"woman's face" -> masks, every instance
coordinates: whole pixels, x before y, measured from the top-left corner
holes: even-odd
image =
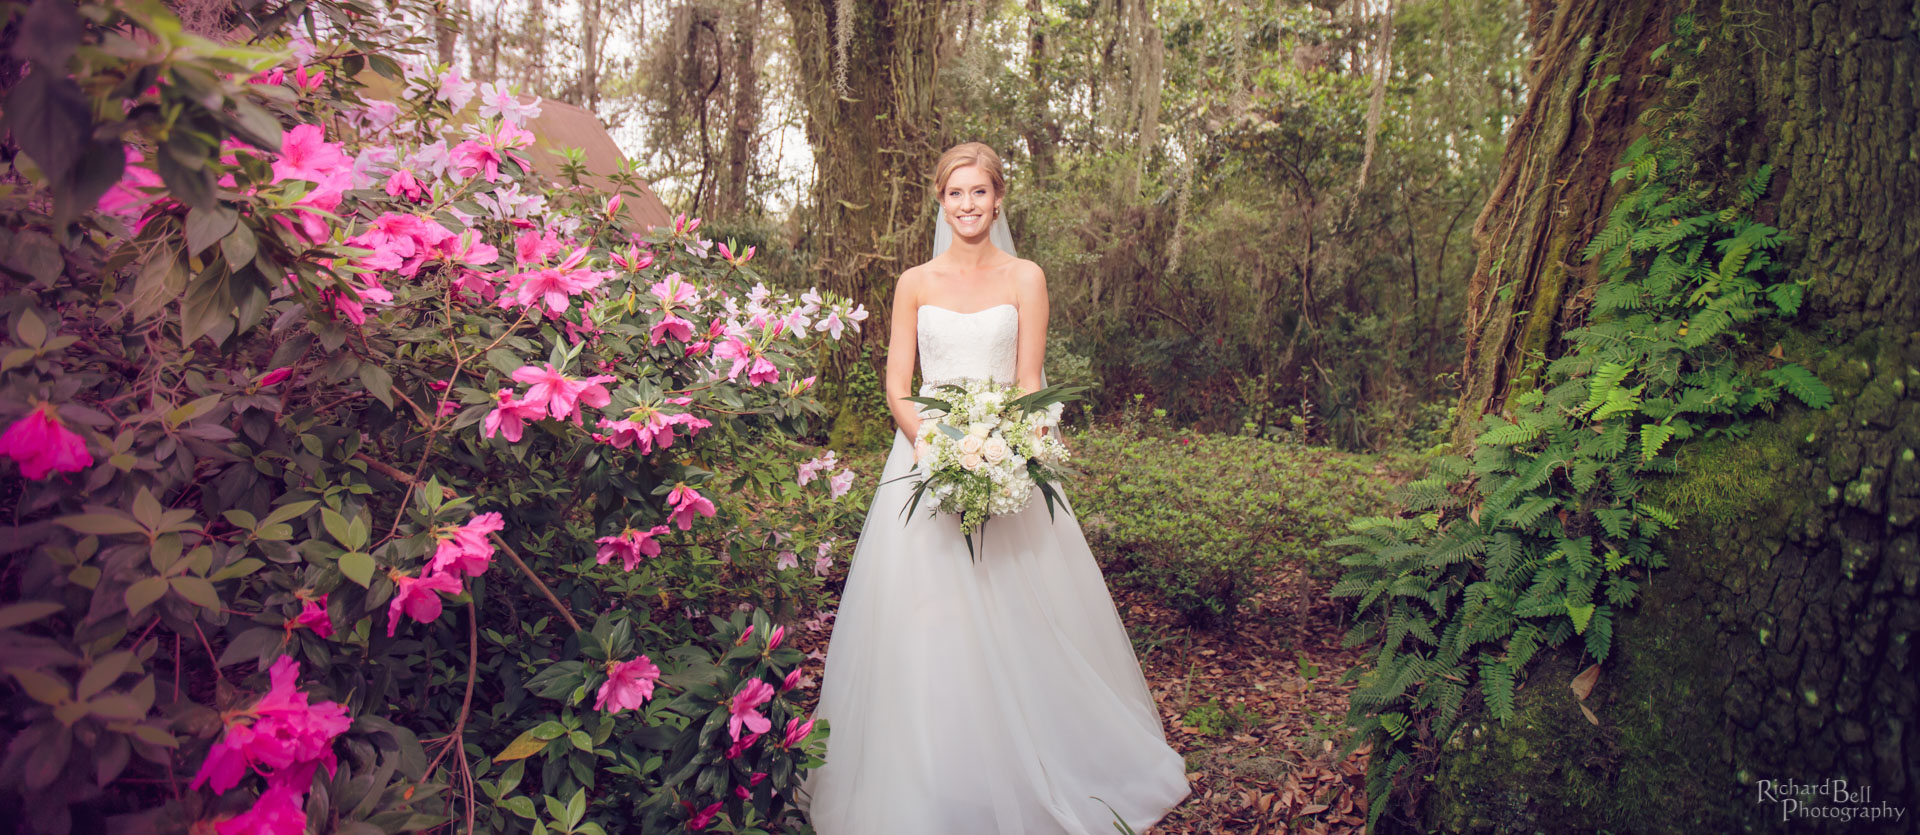
[[[942,207],[957,236],[970,238],[985,233],[993,221],[1000,199],[987,172],[979,166],[970,164],[956,168],[951,172],[941,196]]]

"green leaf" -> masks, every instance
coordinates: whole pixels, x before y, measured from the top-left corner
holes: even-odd
[[[211,583],[203,577],[189,576],[182,576],[171,579],[171,588],[190,602],[217,613],[222,607],[221,601],[217,592]]]
[[[28,348],[39,349],[46,344],[48,333],[47,324],[30,308],[22,311],[13,335],[14,341]]]
[[[32,669],[12,667],[7,670],[20,684],[30,697],[44,704],[57,705],[70,701],[70,692],[67,682],[60,678]]]
[[[136,615],[165,595],[169,587],[168,579],[160,577],[148,577],[129,586],[125,593],[125,602],[131,615]]]
[[[499,763],[524,759],[544,749],[548,744],[550,740],[539,738],[533,728],[523,733],[509,744],[502,752],[493,758],[493,763]],[[528,800],[528,807],[531,812],[531,802]]]
[[[188,257],[195,256],[234,231],[238,223],[239,214],[230,208],[220,207],[213,210],[193,209],[188,212],[185,225]],[[229,260],[229,266],[245,265],[246,261]]]
[[[251,575],[265,565],[264,561],[249,557],[236,561],[210,577],[213,582],[221,582]]]
[[[135,520],[117,511],[80,514],[57,518],[55,522],[78,533],[104,536],[122,534],[145,533],[147,529]]]
[[[532,800],[524,796],[514,796],[501,801],[498,805],[525,819],[534,820],[538,817]]]
[[[369,586],[372,577],[377,567],[375,560],[371,555],[357,551],[350,551],[340,555],[338,562],[339,568],[346,577],[364,588]]]
[[[258,244],[254,233],[249,226],[239,222],[221,242],[222,253],[228,264],[237,269],[252,262],[258,250]]]
[[[359,378],[366,387],[370,394],[390,409],[394,407],[392,391],[393,377],[383,366],[370,362],[361,364],[359,371]]]
[[[0,630],[11,629],[37,621],[52,614],[64,610],[65,606],[59,602],[49,601],[27,601],[0,607]]]

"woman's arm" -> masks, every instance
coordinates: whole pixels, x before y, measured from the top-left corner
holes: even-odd
[[[1029,393],[1040,389],[1046,344],[1049,310],[1044,271],[1031,262],[1022,262],[1023,270],[1015,284],[1019,313],[1019,320],[1016,371],[1016,383],[1025,392]]]
[[[917,439],[920,426],[919,405],[902,399],[915,393],[911,389],[917,349],[917,322],[919,279],[916,269],[910,269],[898,280],[894,293],[890,335],[884,386],[888,406],[894,420],[910,442]]]

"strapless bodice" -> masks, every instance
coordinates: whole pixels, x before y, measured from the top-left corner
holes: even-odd
[[[963,313],[932,305],[921,305],[918,309],[917,347],[922,380],[921,394],[925,395],[937,384],[969,378],[988,378],[1008,385],[1016,382],[1018,307],[1007,303],[969,313]]]

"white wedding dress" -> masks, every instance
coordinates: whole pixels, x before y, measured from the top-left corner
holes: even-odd
[[[1039,492],[1020,513],[994,518],[973,539],[981,559],[973,561],[954,515],[931,515],[923,503],[910,520],[902,515],[913,480],[893,481],[913,467],[913,445],[898,429],[854,554],[828,651],[817,718],[831,724],[825,765],[807,775],[803,802],[819,835],[1016,835],[1113,833],[1116,815],[1140,833],[1189,794],[1182,757],[1168,746],[1156,708],[1103,578],[1068,502],[1052,519]],[[925,304],[919,308],[917,342],[924,387],[968,376],[1015,382],[1018,308],[1005,304],[967,314]]]

